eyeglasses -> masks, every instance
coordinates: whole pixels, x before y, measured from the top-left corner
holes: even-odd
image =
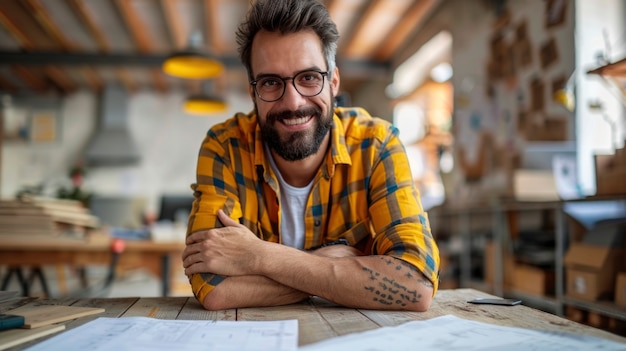
[[[298,73],[292,77],[282,77],[275,75],[265,75],[251,82],[258,97],[265,102],[273,102],[281,99],[284,94],[286,87],[286,81],[291,80],[294,87],[298,93],[304,97],[312,97],[320,94],[323,89],[325,78],[329,72],[324,72],[312,70],[307,70]]]

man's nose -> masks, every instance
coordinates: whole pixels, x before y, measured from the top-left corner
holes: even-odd
[[[285,82],[285,91],[282,98],[284,104],[288,107],[294,110],[300,107],[306,103],[306,98],[304,97],[298,92],[293,83],[293,80],[289,80],[291,81]]]

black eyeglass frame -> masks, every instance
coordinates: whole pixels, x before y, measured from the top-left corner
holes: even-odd
[[[265,75],[249,82],[253,87],[256,94],[262,101],[269,102],[274,102],[279,100],[283,97],[286,90],[287,80],[291,80],[292,84],[294,88],[301,96],[306,97],[313,97],[319,95],[324,89],[324,85],[326,81],[326,77],[330,75],[328,71],[321,71],[308,69],[296,73],[294,76],[288,77],[281,77],[277,75]],[[322,82],[320,90],[316,94],[310,95],[306,95],[301,93],[298,89],[295,82],[295,78],[300,75],[308,72],[312,72],[317,73],[322,75]],[[257,89],[257,84],[260,79],[269,78],[267,77],[271,77],[279,79],[283,81],[283,87],[282,92],[279,97],[275,99],[269,100],[264,99]]]

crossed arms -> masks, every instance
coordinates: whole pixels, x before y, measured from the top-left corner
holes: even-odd
[[[425,311],[429,308],[433,294],[433,284],[413,266],[397,258],[379,255],[364,256],[354,248],[343,245],[328,246],[312,252],[305,252],[280,244],[264,241],[256,237],[249,229],[230,218],[220,210],[217,216],[225,227],[196,232],[188,235],[182,257],[186,275],[190,276],[197,273],[210,272],[228,277],[210,292],[201,302],[208,311],[242,307],[283,305],[300,301],[312,296],[318,296],[347,307],[370,309]]]

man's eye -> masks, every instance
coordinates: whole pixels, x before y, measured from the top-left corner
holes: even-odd
[[[301,78],[302,81],[313,81],[318,79],[316,75],[317,74],[311,73],[306,73],[308,74],[303,74]]]
[[[301,85],[302,86],[315,86],[319,85],[322,80],[322,76],[319,72],[311,71],[309,72],[303,72],[299,74],[296,78],[297,80],[297,84]]]
[[[276,87],[281,85],[282,83],[282,81],[280,79],[276,78],[265,78],[260,82],[263,87]]]

